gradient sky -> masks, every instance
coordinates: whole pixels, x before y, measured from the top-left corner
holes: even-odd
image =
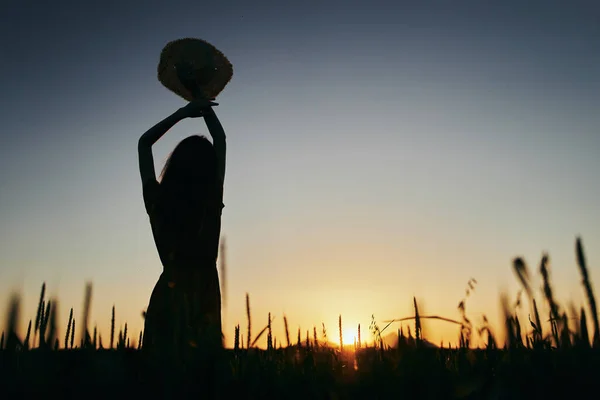
[[[507,289],[514,299],[518,287],[511,270],[511,259],[522,255],[536,271],[543,250],[550,252],[555,289],[562,300],[583,301],[573,249],[576,235],[584,237],[593,282],[600,282],[600,12],[594,1],[498,1],[494,6],[478,1],[172,1],[9,1],[0,13],[0,77],[1,89],[0,172],[0,304],[5,304],[12,288],[25,294],[24,315],[34,318],[39,288],[45,280],[49,294],[59,294],[64,325],[72,305],[77,319],[81,315],[85,281],[94,282],[92,322],[106,332],[113,303],[117,309],[117,326],[127,321],[135,338],[143,323],[141,314],[162,269],[143,204],[137,161],[137,138],[151,126],[186,103],[157,82],[156,67],[162,46],[179,37],[198,37],[209,41],[222,51],[234,65],[234,77],[218,99],[217,113],[228,135],[228,155],[222,232],[227,241],[229,307],[222,313],[229,342],[237,322],[245,329],[245,292],[250,293],[256,333],[266,323],[268,311],[275,315],[276,336],[281,337],[282,314],[286,313],[293,331],[325,323],[334,338],[340,313],[348,330],[360,322],[366,331],[372,313],[379,320],[410,315],[413,295],[421,301],[423,312],[458,318],[457,308],[469,277],[480,283],[466,306],[473,320],[479,321],[483,311],[496,322],[500,289]],[[202,120],[186,120],[174,127],[153,149],[158,170],[171,150],[186,135],[208,132]],[[434,343],[456,341],[457,328],[432,322],[425,333]]]

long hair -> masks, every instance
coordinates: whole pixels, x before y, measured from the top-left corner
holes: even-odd
[[[185,138],[177,145],[167,160],[161,174],[160,184],[161,188],[160,205],[163,211],[170,220],[180,224],[186,221],[192,223],[199,218],[213,198],[217,189],[217,156],[212,144],[206,137],[196,135]]]

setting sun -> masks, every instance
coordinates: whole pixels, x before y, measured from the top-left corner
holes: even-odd
[[[355,341],[359,340],[357,338],[357,329],[348,327],[342,329],[343,339],[344,346],[353,346],[355,342]],[[364,332],[361,332],[361,340],[365,341],[364,340]],[[339,345],[339,336],[337,342]]]

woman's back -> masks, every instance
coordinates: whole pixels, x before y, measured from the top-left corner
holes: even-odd
[[[147,182],[143,189],[145,207],[149,217],[156,246],[164,268],[181,270],[211,268],[216,264],[220,235],[222,210],[224,206],[222,202],[222,187],[215,190],[213,198],[203,202],[197,211],[185,212],[190,206],[175,201],[162,201],[167,197],[161,194],[161,185],[155,180]]]

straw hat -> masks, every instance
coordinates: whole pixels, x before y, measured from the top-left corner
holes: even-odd
[[[158,67],[158,80],[168,89],[188,101],[192,101],[195,97],[202,96],[208,99],[214,99],[225,87],[231,79],[233,74],[233,67],[227,58],[217,49],[212,45],[204,40],[191,38],[185,38],[169,42],[162,50]]]

